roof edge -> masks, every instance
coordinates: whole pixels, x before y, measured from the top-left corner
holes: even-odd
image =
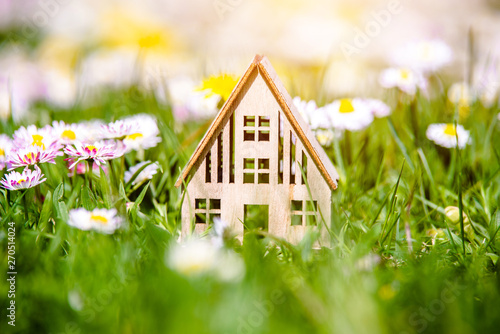
[[[294,129],[298,136],[302,141],[306,149],[325,180],[332,190],[337,190],[337,180],[334,180],[333,175],[330,175],[316,149],[307,135],[304,130],[304,126],[299,122],[295,116],[298,111],[292,111],[293,105],[287,102],[283,92],[276,84],[276,78],[272,78],[268,66],[271,66],[269,62],[265,62],[266,58],[264,57],[259,63],[258,67],[264,78],[272,87],[272,91],[278,93],[275,97],[282,108],[285,114],[289,119],[290,124]],[[336,170],[333,166],[336,175],[337,174]],[[271,67],[273,73],[274,71]]]
[[[223,121],[227,113],[231,108],[240,92],[250,76],[265,56],[256,55],[243,75],[238,82],[219,112],[195,150],[175,183],[175,187],[178,188],[189,175],[191,170],[194,166],[198,159],[203,153],[208,143],[215,133],[219,126]]]

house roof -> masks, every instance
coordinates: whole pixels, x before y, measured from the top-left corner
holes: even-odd
[[[178,187],[195,171],[210,149],[213,143],[234,111],[233,107],[246,84],[254,71],[258,71],[265,81],[282,109],[284,114],[320,172],[323,177],[332,190],[337,189],[338,173],[326,153],[316,139],[315,135],[310,128],[305,122],[294,105],[290,96],[283,85],[269,61],[265,56],[256,55],[246,71],[233,90],[231,94],[214,120],[203,138],[196,149],[176,182],[175,186]]]

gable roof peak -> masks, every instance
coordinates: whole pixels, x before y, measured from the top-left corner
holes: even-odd
[[[233,107],[239,95],[248,81],[252,73],[257,70],[266,82],[269,88],[298,137],[302,142],[304,147],[311,157],[314,163],[329,186],[333,190],[337,188],[338,174],[335,168],[308,125],[300,115],[293,103],[292,99],[288,93],[268,59],[262,55],[256,55],[215,118],[208,130],[191,157],[188,163],[177,180],[175,186],[178,187],[196,170],[195,166],[199,165],[199,161],[204,158],[213,143],[234,111]]]

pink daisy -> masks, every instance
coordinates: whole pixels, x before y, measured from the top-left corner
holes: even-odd
[[[18,149],[10,152],[7,163],[10,165],[9,171],[16,168],[24,166],[34,165],[47,162],[50,163],[55,164],[54,158],[63,154],[59,150],[54,148],[45,149],[41,146],[35,145],[33,146],[28,146],[24,148]]]
[[[26,167],[22,173],[14,171],[6,175],[5,175],[4,179],[0,180],[0,184],[5,188],[9,190],[15,190],[31,188],[39,184],[45,182],[46,178],[41,179],[44,176],[38,166],[35,165],[35,170],[33,171]]]
[[[97,142],[93,144],[83,144],[79,142],[72,145],[68,145],[64,148],[64,152],[71,158],[65,160],[74,160],[72,164],[68,169],[72,169],[78,162],[85,160],[93,160],[99,166],[101,164],[105,164],[105,160],[108,160],[116,157],[116,148],[112,145],[108,145],[103,142]]]

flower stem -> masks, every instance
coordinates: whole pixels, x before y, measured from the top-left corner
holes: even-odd
[[[93,165],[91,161],[89,160],[87,160],[86,163],[86,183],[89,188],[90,190],[92,186],[92,169]]]
[[[351,138],[351,134],[349,130],[345,130],[344,134],[345,144],[345,154],[346,160],[348,165],[351,165],[352,161],[352,154],[351,149],[352,151]]]
[[[410,103],[409,109],[414,136],[414,143],[416,147],[419,147],[419,129],[418,118],[417,111],[418,113],[417,106],[417,96],[415,96]]]
[[[22,197],[22,198],[24,210],[25,223],[28,223],[29,219],[28,210],[27,205],[26,196],[23,195],[27,192],[27,190],[21,195]]]
[[[14,211],[15,208],[21,199],[23,199],[25,194],[27,191],[26,189],[21,195],[17,197],[15,201],[10,208],[10,209],[6,215],[7,216],[3,217],[1,222],[3,223],[7,221],[10,217]]]

